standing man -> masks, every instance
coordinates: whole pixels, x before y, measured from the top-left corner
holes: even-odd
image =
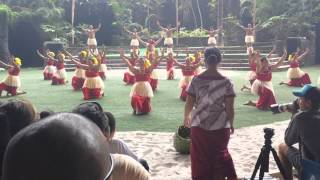
[[[164,46],[168,47],[167,48],[167,53],[173,53],[173,32],[178,30],[178,29],[180,25],[179,21],[177,25],[175,28],[171,28],[171,27],[170,23],[167,27],[167,28],[162,27],[159,21],[157,21],[157,24],[162,31],[167,35],[165,35]]]
[[[202,29],[204,31],[208,34],[209,34],[208,42],[208,46],[211,47],[215,47],[217,44],[216,35],[219,33],[220,29],[215,30],[213,27],[210,27],[210,30]]]
[[[320,163],[320,145],[319,141],[320,133],[320,89],[314,86],[308,84],[299,90],[293,91],[293,94],[298,97],[299,111],[292,116],[292,119],[285,133],[284,143],[279,145],[279,152],[278,152],[281,163],[285,170],[286,176],[288,180],[292,180],[292,166],[296,168],[297,170],[301,170],[301,160],[305,159],[313,161]],[[292,146],[297,143],[299,144],[299,149]]]
[[[94,28],[91,24],[88,29],[83,29],[83,30],[88,36],[87,44],[89,49],[90,50],[91,50],[95,53],[97,53],[97,47],[96,32],[98,32],[99,31],[101,27],[101,23],[100,22],[98,26],[95,30]]]
[[[243,26],[239,26],[246,32],[245,41],[247,48],[247,54],[251,48],[252,49],[254,48],[252,47],[254,42],[255,42],[254,32],[256,28],[256,25],[255,27],[251,27],[253,26],[249,23],[247,28]]]

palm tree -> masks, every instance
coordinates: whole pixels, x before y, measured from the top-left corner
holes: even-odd
[[[12,16],[12,12],[10,8],[8,6],[4,5],[0,5],[0,59],[4,61],[8,61],[10,57],[10,52],[8,46],[8,33],[9,29],[10,17]]]

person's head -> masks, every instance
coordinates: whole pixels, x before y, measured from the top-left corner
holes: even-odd
[[[88,59],[87,63],[90,67],[98,65],[98,63],[99,63],[97,58],[93,56],[90,56]]]
[[[209,68],[217,68],[217,66],[221,61],[221,54],[219,49],[214,47],[206,49],[204,55],[205,59],[204,59],[206,67]]]
[[[298,90],[294,90],[293,93],[295,96],[299,97],[299,106],[302,111],[305,110],[316,109],[320,108],[320,89],[315,86],[313,86],[309,84],[307,84],[302,88]]]
[[[137,29],[135,28],[133,28],[133,32],[137,32]]]
[[[51,51],[48,51],[47,54],[48,57],[52,59],[55,57],[55,53]]]
[[[110,129],[109,125],[108,118],[104,113],[103,109],[99,103],[95,102],[87,102],[79,105],[72,110],[73,113],[79,114],[87,118],[99,127],[102,132],[106,138],[109,138],[110,134]]]
[[[76,114],[68,113],[61,113],[50,116],[47,118],[31,125],[21,131],[13,137],[8,145],[3,163],[3,180],[76,180],[104,180],[113,168],[112,158],[108,152],[105,143],[105,139],[98,127],[84,117]]]
[[[110,131],[110,138],[111,140],[114,136],[116,129],[116,122],[115,118],[111,112],[104,112],[105,115],[108,119]]]
[[[260,59],[262,67],[264,67],[265,68],[269,66],[269,60],[265,57],[263,57]]]
[[[173,53],[171,52],[168,53],[168,58],[171,59],[173,58]]]
[[[190,65],[192,62],[192,58],[190,57],[186,57],[185,61],[186,65]]]
[[[20,67],[22,64],[22,60],[20,58],[16,57],[13,56],[12,61],[11,63],[13,63],[11,64],[17,67]]]
[[[212,26],[210,26],[210,31],[214,31],[214,27]]]
[[[169,29],[171,29],[172,25],[170,24],[168,24],[167,27]]]
[[[79,53],[79,57],[80,61],[84,61],[87,57],[88,54],[87,51],[82,51]]]
[[[248,28],[252,28],[252,24],[250,22],[248,25]]]
[[[57,56],[57,58],[60,62],[64,62],[65,58],[65,55],[64,54],[60,52]]]
[[[149,51],[153,51],[154,49],[155,41],[151,39],[148,41],[148,44],[147,48]]]
[[[13,136],[19,131],[35,121],[36,117],[36,111],[34,107],[29,101],[23,100],[16,100],[12,99],[4,102],[0,102],[0,178],[1,176],[2,162],[4,155],[4,153],[8,143]]]
[[[92,30],[93,29],[93,25],[89,25],[89,29]]]

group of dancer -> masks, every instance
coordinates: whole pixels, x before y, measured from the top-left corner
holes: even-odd
[[[84,100],[97,99],[104,96],[104,82],[106,75],[106,53],[97,49],[97,42],[95,38],[95,34],[101,27],[100,23],[98,28],[94,29],[93,26],[83,30],[88,34],[88,49],[81,51],[76,59],[71,53],[64,50],[56,54],[48,50],[43,53],[37,51],[38,54],[47,64],[43,72],[44,80],[51,80],[53,85],[63,85],[68,82],[66,72],[64,65],[66,56],[76,64],[76,68],[72,78],[72,86],[74,90],[82,90]],[[158,86],[158,78],[157,67],[164,58],[165,50],[161,49],[161,56],[155,47],[162,41],[163,37],[161,37],[155,41],[151,39],[147,41],[143,41],[139,36],[140,32],[135,29],[131,32],[127,28],[123,28],[132,36],[130,54],[128,58],[122,48],[119,52],[122,61],[129,67],[124,74],[123,81],[128,85],[133,85],[130,95],[133,113],[137,115],[148,114],[151,110],[151,99]],[[251,105],[264,110],[268,109],[270,105],[276,103],[274,91],[272,83],[272,71],[280,66],[287,57],[287,53],[285,50],[282,56],[275,64],[271,64],[269,61],[274,52],[274,48],[267,57],[261,57],[260,52],[253,49],[252,45],[254,41],[254,28],[249,23],[248,28],[243,28],[246,32],[246,37],[245,39],[249,56],[248,61],[251,70],[247,76],[251,86],[244,86],[241,90],[246,89],[259,96],[258,102],[250,101],[244,105]],[[202,56],[203,52],[195,52],[193,56],[189,56],[189,49],[186,50],[187,53],[184,64],[177,61],[178,53],[174,57],[173,48],[173,32],[177,30],[179,26],[173,28],[169,25],[165,28],[158,23],[159,27],[166,33],[165,42],[167,56],[166,61],[167,79],[171,80],[175,78],[175,66],[181,68],[183,77],[180,79],[179,86],[181,88],[180,99],[185,101],[187,96],[186,90],[193,77],[201,72]],[[290,67],[288,73],[289,82],[281,82],[280,85],[285,84],[289,86],[302,86],[311,82],[308,74],[302,71],[299,67],[302,60],[308,53],[309,49],[304,52],[299,51],[289,56]],[[19,76],[21,60],[12,56],[11,65],[0,61],[1,66],[8,69],[8,75],[4,81],[0,84],[0,95],[3,90],[7,91],[12,96],[24,93],[23,91],[17,91],[21,84]],[[208,45],[212,46],[216,45],[215,35],[221,30],[219,29],[215,30],[211,27],[209,31],[205,30],[209,35]],[[146,55],[140,55],[139,49],[140,44],[146,47]]]
[[[276,63],[272,64],[270,62],[271,56],[274,52],[275,48],[265,57],[261,57],[260,52],[257,50],[249,49],[249,55],[248,62],[251,70],[248,74],[248,79],[251,85],[249,86],[244,85],[241,90],[249,90],[254,94],[260,96],[257,102],[251,100],[244,104],[247,105],[254,106],[262,110],[269,110],[271,104],[276,104],[275,92],[272,83],[272,71],[278,68],[286,60],[288,55],[285,49],[282,57],[280,57]],[[312,84],[308,73],[304,72],[299,68],[302,60],[309,52],[310,50],[307,48],[304,52],[298,51],[290,55],[288,59],[290,67],[287,72],[287,76],[290,82],[284,82],[282,81],[278,84],[282,85],[285,84],[289,86],[296,87],[301,87],[307,84]]]

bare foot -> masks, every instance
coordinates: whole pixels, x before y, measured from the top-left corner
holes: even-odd
[[[286,84],[282,81],[278,84],[281,85]]]
[[[244,105],[252,106],[256,106],[256,103],[252,102],[254,101],[249,100],[249,101],[243,104]]]

